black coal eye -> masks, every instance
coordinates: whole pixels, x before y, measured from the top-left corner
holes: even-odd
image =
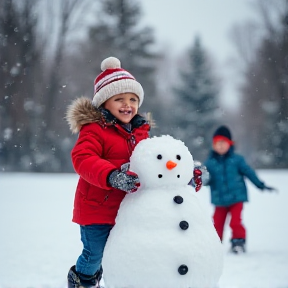
[[[176,158],[179,160],[181,160],[181,156],[180,155],[176,155]]]
[[[160,159],[158,160],[162,159],[162,155],[160,153],[158,156],[157,154],[157,159]]]

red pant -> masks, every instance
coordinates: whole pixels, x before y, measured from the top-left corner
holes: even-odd
[[[243,202],[239,202],[234,204],[230,206],[224,207],[220,206],[216,206],[215,209],[213,217],[214,223],[215,228],[221,240],[222,241],[225,222],[227,216],[229,212],[231,217],[230,223],[230,226],[232,230],[232,239],[238,238],[242,238],[245,239],[246,237],[246,232],[245,228],[242,223],[241,214],[243,207]]]

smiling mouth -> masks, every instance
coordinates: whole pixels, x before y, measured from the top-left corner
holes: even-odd
[[[132,111],[130,110],[128,111],[124,110],[126,111],[120,110],[119,111],[120,113],[126,115],[128,115],[132,113]]]

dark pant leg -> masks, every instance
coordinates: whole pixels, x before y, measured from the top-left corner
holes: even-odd
[[[216,206],[215,209],[213,217],[214,225],[215,228],[221,241],[222,241],[223,237],[223,234],[226,217],[227,217],[228,209],[229,208],[225,207]]]
[[[232,230],[232,239],[238,239],[240,238],[245,239],[246,237],[246,231],[244,225],[242,224],[242,220],[241,215],[243,208],[243,202],[238,202],[240,203],[236,203],[230,206],[230,211],[231,217],[230,226]]]
[[[104,248],[111,229],[112,229],[112,225],[96,225],[92,225],[80,226],[81,240],[83,244],[83,248],[82,253],[79,257],[76,264],[76,271],[82,274],[89,275],[94,275],[101,267],[102,260]]]

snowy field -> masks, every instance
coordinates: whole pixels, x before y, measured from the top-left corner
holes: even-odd
[[[78,226],[71,222],[74,193],[78,177],[73,174],[16,174],[0,173],[0,288],[66,288],[66,277],[68,269],[73,265],[81,250],[81,245]],[[247,253],[242,255],[233,255],[228,252],[230,232],[227,226],[223,245],[226,251],[224,263],[224,270],[217,288],[288,288],[288,170],[259,170],[258,175],[268,185],[278,188],[278,193],[261,192],[248,182],[250,202],[244,206],[244,222],[247,229]],[[205,187],[197,194],[211,215],[213,211],[209,201],[209,190]]]

